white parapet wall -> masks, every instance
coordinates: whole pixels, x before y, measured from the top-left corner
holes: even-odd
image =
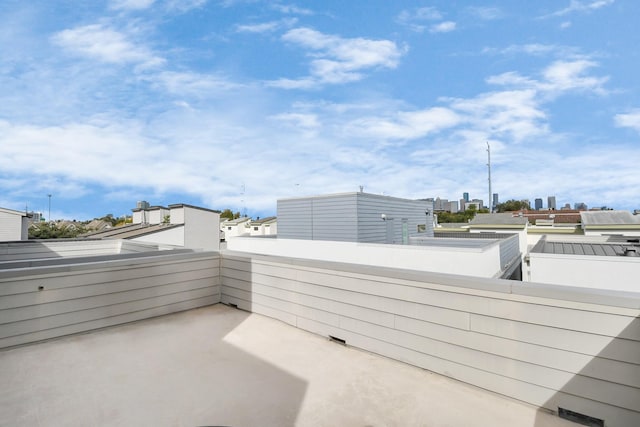
[[[500,253],[500,246],[498,241],[483,247],[425,246],[381,244],[292,239],[244,237],[237,237],[226,241],[228,250],[280,256],[359,264],[435,272],[443,272],[482,277],[494,277],[501,272]],[[461,245],[465,242],[458,240]]]
[[[303,259],[223,251],[221,261],[222,302],[253,312],[276,318],[296,327],[401,361],[556,412],[561,408],[601,420],[609,427],[640,426],[640,295],[530,283],[525,286],[518,282]]]
[[[31,261],[29,268],[0,269],[0,348],[8,347],[124,323],[217,303],[220,301],[219,252],[197,252],[180,250],[89,257],[85,259],[71,258],[66,260],[54,259]]]

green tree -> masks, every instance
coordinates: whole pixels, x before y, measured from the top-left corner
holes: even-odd
[[[475,205],[470,205],[466,211],[453,213],[447,212],[442,212],[438,213],[438,223],[464,223],[468,222],[475,217],[476,213],[488,213],[487,209],[476,210]]]
[[[516,200],[512,199],[505,202],[496,205],[496,212],[500,213],[503,212],[509,212],[530,209],[530,205],[528,200]]]
[[[224,209],[220,214],[221,221],[222,220],[231,220],[236,219],[240,217],[240,212],[233,213],[231,209]]]
[[[221,212],[220,217],[220,219],[223,220],[230,220],[234,219],[234,215],[232,211],[229,209],[225,209]]]
[[[111,224],[111,226],[115,226],[117,224],[118,220],[115,218],[114,218],[113,214],[110,213],[98,219],[102,220]]]
[[[45,222],[40,222],[42,223],[32,225],[29,229],[29,239],[49,239],[70,238],[74,238],[86,231],[84,227],[81,223],[67,224],[61,224]]]

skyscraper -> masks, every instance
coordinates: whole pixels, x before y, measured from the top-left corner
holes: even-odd
[[[548,196],[548,209],[551,210],[556,210],[556,197],[554,196]]]
[[[496,207],[499,203],[498,193],[493,193],[493,198],[492,205],[490,211],[491,212],[493,212],[494,211]]]
[[[469,194],[468,192],[464,192],[463,195],[463,199],[465,202],[469,202]]]
[[[542,209],[543,205],[543,202],[541,198],[536,198],[534,202],[535,211],[536,210],[538,210]]]

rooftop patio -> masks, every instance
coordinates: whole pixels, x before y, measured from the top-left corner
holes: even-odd
[[[60,256],[61,250],[76,249],[72,241],[69,248],[57,248],[50,259],[12,259],[0,264],[0,349],[0,373],[4,386],[0,396],[0,425],[258,425],[562,425],[558,415],[573,417],[596,426],[623,427],[640,425],[640,296],[636,293],[541,284],[348,263],[230,251],[212,252],[163,250],[96,255],[97,247],[86,248],[70,257]],[[25,248],[9,247],[6,256]],[[232,310],[219,302],[245,310]],[[347,347],[329,341],[346,341]]]
[[[273,319],[216,304],[211,306],[11,349],[0,352],[0,377],[3,381],[0,397],[0,425],[23,426],[208,426],[385,426],[573,426],[577,425],[528,405],[409,365],[336,343]]]

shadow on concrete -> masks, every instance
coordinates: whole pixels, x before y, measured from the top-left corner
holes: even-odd
[[[640,318],[637,317],[623,330],[568,382],[542,406],[557,413],[564,412],[563,418],[573,421],[578,425],[615,427],[640,426],[640,351]],[[544,417],[541,413],[536,419],[535,427],[546,426]],[[605,382],[602,378],[609,379],[610,383]]]
[[[252,328],[240,326],[251,314],[218,304],[202,308],[31,345],[0,352],[0,377],[5,391],[0,393],[0,425],[84,426],[88,425],[193,426],[294,426],[307,387],[306,382],[242,348],[238,343],[253,342],[256,338]]]

